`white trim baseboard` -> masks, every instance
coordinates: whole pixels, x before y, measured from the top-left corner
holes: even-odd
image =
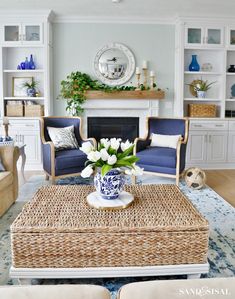
[[[103,278],[112,277],[153,276],[183,275],[187,274],[190,278],[193,275],[199,275],[203,273],[207,273],[209,270],[209,263],[203,264],[193,264],[171,265],[160,266],[130,267],[106,267],[84,268],[17,268],[11,267],[10,272],[10,278],[26,279],[43,278],[41,279],[60,278]]]

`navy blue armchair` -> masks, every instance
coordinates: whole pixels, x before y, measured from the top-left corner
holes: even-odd
[[[147,133],[146,138],[136,138],[135,143],[135,153],[139,159],[137,165],[143,168],[144,172],[167,177],[171,177],[176,179],[176,183],[178,186],[180,177],[184,171],[185,165],[186,153],[186,149],[188,138],[189,122],[187,118],[179,119],[171,119],[163,118],[149,117],[147,120]],[[155,147],[150,146],[152,133],[164,135],[181,135],[181,138],[178,143],[176,149],[172,148],[155,146]]]
[[[83,170],[86,159],[87,161],[87,156],[79,149],[68,149],[56,151],[53,143],[49,137],[47,127],[56,127],[58,128],[70,126],[74,126],[74,130],[75,136],[78,142],[79,146],[81,146],[83,142],[90,141],[96,147],[96,142],[94,138],[85,139],[82,137],[81,130],[81,119],[78,117],[50,117],[41,117],[41,136],[43,159],[43,168],[46,174],[47,179],[51,178],[53,183],[57,178],[65,177],[66,176],[77,175]]]

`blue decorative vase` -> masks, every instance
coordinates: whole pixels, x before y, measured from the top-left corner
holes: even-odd
[[[20,65],[22,70],[25,70],[25,62],[21,62],[21,64]]]
[[[28,87],[27,92],[28,97],[35,97],[36,93],[36,89],[34,88],[29,88]]]
[[[36,68],[35,65],[33,58],[33,57],[32,53],[30,56],[29,65],[29,69],[35,70],[34,69]]]
[[[206,97],[206,92],[204,91],[197,91],[197,98],[201,98],[201,99]]]
[[[26,57],[25,62],[25,68],[26,70],[29,69],[29,64],[28,57]]]
[[[197,55],[192,55],[192,60],[189,66],[189,71],[200,71],[200,66],[197,61]]]
[[[111,169],[106,175],[102,177],[100,172],[97,172],[97,173],[94,178],[94,183],[96,190],[100,195],[103,199],[110,200],[114,200],[118,198],[123,189],[125,182],[125,177],[123,173],[120,173],[120,171],[116,169]]]

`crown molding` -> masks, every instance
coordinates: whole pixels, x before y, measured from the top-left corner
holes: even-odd
[[[210,14],[212,15],[202,16],[187,16],[179,15],[176,19],[176,23],[189,22],[205,22],[203,23],[210,22],[216,22],[223,25],[229,23],[235,23],[235,21],[234,17],[230,16],[222,15],[214,15]]]
[[[98,16],[100,17],[94,16],[87,17],[75,15],[56,15],[54,19],[53,18],[53,23],[94,23],[123,24],[164,24],[175,25],[176,21],[176,17],[169,18],[171,17],[154,18],[130,17],[123,18],[121,17],[109,17],[103,16],[105,17]]]
[[[51,10],[31,10],[23,9],[25,10],[19,9],[15,9],[9,10],[0,9],[0,15],[1,19],[8,18],[6,19],[11,19],[11,18],[15,20],[18,17],[19,18],[37,17],[44,18],[52,22],[55,16],[54,12]]]

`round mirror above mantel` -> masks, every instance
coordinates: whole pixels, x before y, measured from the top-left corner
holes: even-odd
[[[130,80],[135,70],[135,58],[133,54],[128,47],[122,44],[118,43],[109,43],[102,47],[97,53],[94,60],[94,70],[97,77],[102,83],[112,86],[118,86],[123,84]]]

